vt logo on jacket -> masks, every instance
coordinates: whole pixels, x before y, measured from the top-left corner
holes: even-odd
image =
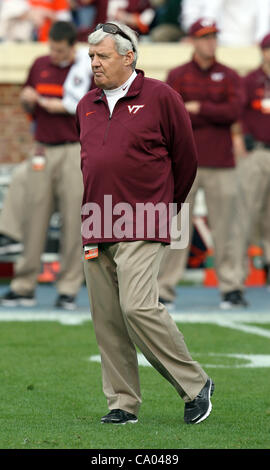
[[[143,105],[128,105],[128,109],[130,114],[135,114],[141,109],[145,106]]]

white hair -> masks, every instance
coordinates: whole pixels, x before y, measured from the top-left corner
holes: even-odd
[[[88,36],[88,42],[90,45],[94,45],[98,44],[102,41],[108,36],[112,37],[115,42],[116,49],[119,55],[125,55],[128,51],[132,50],[134,54],[134,59],[131,65],[133,70],[135,69],[137,61],[138,55],[138,42],[136,33],[130,28],[126,25],[120,23],[116,21],[109,22],[116,25],[131,39],[129,40],[123,37],[119,34],[113,34],[104,32],[102,28],[95,31]]]

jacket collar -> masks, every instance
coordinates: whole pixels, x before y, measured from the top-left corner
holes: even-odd
[[[144,76],[144,71],[139,69],[136,69],[137,75],[135,79],[132,83],[129,89],[127,94],[125,96],[126,98],[129,97],[137,96],[140,92],[142,88],[143,84]],[[95,91],[94,103],[95,102],[101,101],[105,98],[105,94],[104,91],[98,88]]]

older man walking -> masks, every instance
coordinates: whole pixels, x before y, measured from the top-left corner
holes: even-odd
[[[85,253],[85,273],[94,327],[102,361],[103,390],[107,400],[109,413],[101,419],[102,423],[123,424],[127,422],[136,422],[141,400],[136,349],[137,345],[148,360],[174,387],[185,403],[184,419],[186,423],[199,423],[209,416],[212,407],[210,397],[215,385],[198,363],[192,359],[181,334],[165,308],[159,301],[157,277],[160,263],[165,247],[170,241],[168,216],[170,204],[175,202],[179,210],[187,195],[195,177],[197,165],[196,153],[190,121],[179,94],[162,82],[144,77],[143,71],[135,70],[137,55],[137,35],[127,26],[117,23],[105,23],[97,26],[96,31],[89,36],[89,51],[95,83],[100,89],[91,90],[80,102],[76,111],[81,145],[81,164],[84,184],[82,233]],[[157,209],[151,219],[145,207]]]

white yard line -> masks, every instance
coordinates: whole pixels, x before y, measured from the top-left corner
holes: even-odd
[[[171,314],[174,320],[179,323],[211,323],[219,325],[219,326],[233,329],[247,333],[253,334],[265,337],[270,338],[270,330],[263,328],[247,325],[245,323],[270,324],[270,313],[229,313],[221,314],[219,311],[218,313],[204,314],[183,314],[179,313]]]
[[[221,363],[220,364],[202,363],[203,367],[214,368],[230,368],[228,369],[237,368],[259,368],[270,367],[270,355],[239,354],[237,353],[233,354],[229,354],[209,353],[207,354],[203,354],[204,357],[208,355],[211,362],[211,357],[220,358],[220,362],[224,358],[228,358],[244,360],[247,362],[243,363],[236,364],[234,363],[225,365]],[[140,353],[138,353],[138,364],[141,366],[152,367],[145,357]],[[101,359],[100,355],[91,355],[88,360],[91,362],[95,362],[100,363]]]
[[[172,318],[179,323],[194,323],[215,324],[219,326],[240,331],[244,333],[252,334],[263,337],[270,338],[270,330],[247,324],[249,323],[264,324],[270,324],[270,314],[263,312],[222,313],[218,311],[206,314],[202,313],[186,313],[176,312],[172,314]],[[65,325],[79,325],[91,320],[91,315],[88,309],[83,309],[71,312],[67,311],[61,311],[53,309],[48,311],[44,310],[33,309],[29,310],[25,309],[6,309],[0,308],[0,322],[58,322]],[[210,358],[210,363],[205,363],[204,367],[223,368],[242,368],[265,367],[270,367],[270,355],[238,354],[221,354],[209,353],[206,355]],[[220,357],[222,363],[222,357],[238,359],[245,359],[245,363],[225,365],[221,364],[211,364],[211,356]],[[138,358],[139,364],[145,366],[151,366],[142,354],[138,354]],[[88,359],[93,362],[100,362],[100,356],[96,354]]]
[[[253,334],[264,337],[269,338],[270,338],[270,330],[268,329],[252,326],[247,325],[236,322],[222,321],[218,321],[216,324],[220,326],[229,328],[237,330],[246,333]],[[258,321],[254,321],[255,324]],[[269,321],[267,322],[264,323],[269,323]]]

